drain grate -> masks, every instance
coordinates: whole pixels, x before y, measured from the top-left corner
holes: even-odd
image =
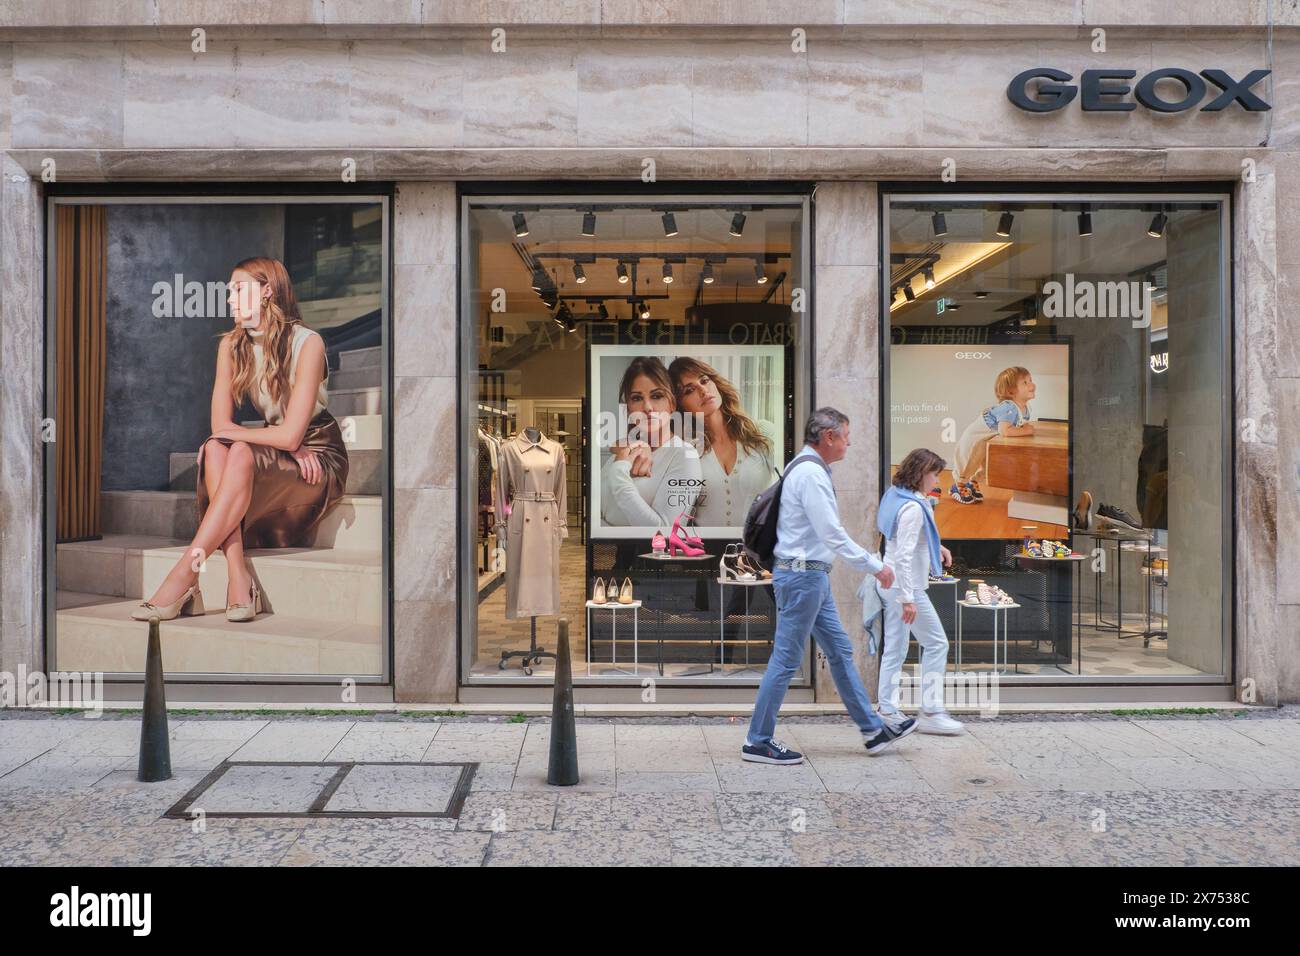
[[[200,815],[216,818],[233,817],[389,818],[396,817],[458,818],[469,790],[478,763],[369,762],[314,762],[224,761],[162,815],[166,818],[191,819]]]

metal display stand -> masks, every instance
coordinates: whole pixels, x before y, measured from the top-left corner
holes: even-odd
[[[518,656],[522,658],[521,665],[525,674],[531,676],[533,665],[540,664],[543,658],[556,658],[556,653],[547,651],[537,646],[537,635],[536,616],[530,616],[530,647],[525,650],[502,651],[498,669],[504,670],[512,657]]]
[[[958,613],[957,620],[957,665],[960,669],[962,656],[962,613],[967,610],[993,611],[993,671],[998,672],[997,664],[998,628],[998,612],[1019,609],[1021,604],[995,605],[972,604],[964,600],[957,602]],[[1002,673],[1004,673],[1009,657],[1009,613],[1003,615],[1002,628],[1002,637],[1004,648]],[[1018,674],[1018,660],[1015,666]]]
[[[772,586],[773,578],[757,579],[750,581],[719,577],[717,581],[719,588],[719,666],[725,666],[725,622],[726,612],[725,587],[742,587],[744,595],[744,626],[745,666],[731,673],[733,677],[748,671],[763,672],[750,666],[749,651],[749,600],[750,588],[757,587]]]
[[[1095,630],[1113,629],[1120,640],[1136,637],[1144,638],[1144,647],[1148,645],[1153,634],[1151,625],[1149,583],[1146,605],[1146,628],[1142,630],[1123,627],[1123,552],[1146,552],[1148,567],[1152,556],[1156,551],[1165,552],[1165,548],[1153,544],[1153,536],[1117,531],[1096,531],[1072,530],[1071,534],[1090,537],[1097,541],[1107,541],[1116,543],[1116,622],[1107,622],[1101,616],[1101,569],[1097,568],[1094,573],[1095,587],[1095,602],[1094,625]],[[1141,546],[1125,548],[1125,544]]]
[[[1061,558],[1038,557],[1027,554],[1017,554],[1012,557],[1018,562],[1031,561],[1047,564],[1063,562],[1073,563],[1076,580],[1072,603],[1072,618],[1071,629],[1075,634],[1075,643],[1078,648],[1078,665],[1076,673],[1082,675],[1082,611],[1081,602],[1082,580],[1082,564],[1088,557],[1084,555],[1073,555]],[[1064,668],[1057,663],[1057,667],[1068,673],[1068,668]]]
[[[642,602],[637,599],[625,605],[616,601],[599,604],[589,600],[586,602],[587,626],[586,656],[588,676],[591,676],[591,637],[592,633],[591,620],[593,608],[610,610],[612,628],[611,673],[618,673],[630,676],[639,676],[639,611]],[[633,613],[633,633],[634,667],[631,673],[617,666],[617,610],[631,609]]]

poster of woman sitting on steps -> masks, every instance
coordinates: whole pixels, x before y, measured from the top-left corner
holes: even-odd
[[[369,196],[362,201],[149,203],[59,206],[55,223],[59,408],[58,432],[55,657],[58,668],[132,674],[143,670],[146,621],[159,620],[168,675],[375,678],[383,676],[385,434],[384,353],[386,199]]]

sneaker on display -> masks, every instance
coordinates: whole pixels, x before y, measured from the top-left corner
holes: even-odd
[[[940,735],[958,735],[964,732],[964,725],[950,716],[945,710],[931,713],[921,711],[916,719],[917,723],[917,729],[922,733]]]
[[[804,759],[803,755],[786,747],[774,739],[766,743],[757,745],[746,745],[742,747],[742,760],[777,765],[794,765],[803,763]]]
[[[1145,535],[1149,535],[1148,531],[1142,527],[1140,521],[1124,510],[1114,506],[1101,503],[1097,508],[1096,516],[1099,526],[1112,528],[1122,532]]]
[[[964,484],[960,486],[953,484],[948,494],[956,501],[962,504],[972,504],[977,501],[970,493],[968,488]]]

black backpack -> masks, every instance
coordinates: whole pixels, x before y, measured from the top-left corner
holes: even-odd
[[[811,455],[800,455],[791,461],[777,482],[759,494],[751,505],[745,520],[742,539],[746,550],[764,565],[771,565],[776,544],[781,495],[784,479],[800,461],[816,461],[829,471],[828,467],[819,457]]]

